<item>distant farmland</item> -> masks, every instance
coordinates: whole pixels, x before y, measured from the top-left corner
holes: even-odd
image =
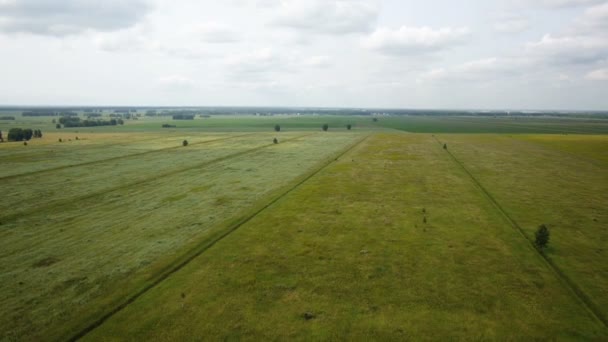
[[[56,128],[52,117],[21,116],[19,112],[0,112],[17,119],[0,123],[4,137],[11,127],[41,129],[44,136],[27,142],[0,143],[0,340],[130,339],[183,340],[188,338],[266,340],[471,339],[475,340],[608,339],[608,252],[605,247],[608,236],[608,121],[600,118],[542,117],[406,116],[373,117],[357,115],[212,116],[173,121],[170,117],[134,117],[117,126]],[[548,248],[541,252],[533,245],[535,230],[544,223],[552,232]]]

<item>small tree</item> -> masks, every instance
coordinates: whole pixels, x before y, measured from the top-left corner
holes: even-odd
[[[1,142],[5,141],[3,139],[2,131],[0,131],[0,142]]]
[[[182,144],[184,147],[187,146],[188,146],[188,141],[186,140],[184,140]]]
[[[56,124],[56,129],[61,129],[61,124],[59,123]]]
[[[324,124],[322,127],[323,131],[327,131],[329,127],[328,124]]]
[[[447,144],[444,143],[443,148],[444,149],[448,150],[447,149]]]
[[[23,132],[23,136],[24,140],[29,141],[33,137],[34,133],[32,129],[24,129]]]
[[[373,121],[374,122],[378,122],[378,118],[375,118],[374,116]]]
[[[276,132],[280,132],[281,128],[280,125],[276,124],[274,127],[274,129]]]
[[[8,138],[7,136],[8,141],[22,141],[24,140],[24,136],[23,129],[19,128],[11,128],[8,133]]]
[[[278,144],[278,139],[276,138],[274,138],[273,141],[274,144]]]
[[[546,247],[549,241],[550,237],[550,233],[548,228],[543,224],[541,224],[535,233],[535,245],[541,250]]]
[[[352,126],[351,124],[347,124],[346,128],[348,129],[346,130],[351,130]]]

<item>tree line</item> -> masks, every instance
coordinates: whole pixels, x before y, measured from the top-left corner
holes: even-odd
[[[15,128],[11,128],[8,133],[7,137],[8,141],[28,141],[34,138],[42,138],[42,131],[38,129],[33,130],[28,128],[29,129]],[[0,130],[0,142],[4,142],[4,138]]]
[[[59,118],[59,122],[56,126],[56,128],[61,128],[61,124],[65,127],[86,127],[107,126],[115,126],[118,124],[123,125],[124,123],[123,119],[97,120],[82,120],[78,117],[68,117],[64,116],[64,117]]]

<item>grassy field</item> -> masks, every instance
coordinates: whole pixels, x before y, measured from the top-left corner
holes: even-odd
[[[150,147],[156,151],[142,155],[138,154],[92,163],[84,161],[78,165],[2,179],[0,246],[0,291],[3,295],[0,329],[6,337],[39,339],[45,337],[59,337],[71,332],[114,305],[127,295],[152,280],[176,260],[230,227],[239,218],[303,176],[359,138],[358,134],[288,133],[278,135],[281,141],[277,146],[271,142],[275,134],[259,133],[206,143],[208,137],[200,137],[200,145],[194,137],[190,146],[171,150],[154,141]],[[100,152],[97,146],[74,147],[84,155],[89,148],[93,157]]]
[[[49,118],[18,117],[17,121],[0,124],[3,134],[11,127],[42,129],[45,137],[27,143],[0,143],[0,327],[0,340],[131,339],[178,340],[194,337],[210,339],[281,340],[382,339],[607,340],[608,260],[605,249],[608,209],[608,123],[604,120],[561,118],[380,117],[376,123],[369,117],[325,116],[236,117],[216,116],[186,122],[154,117],[126,121],[125,126],[55,129]],[[541,254],[531,244],[535,229],[543,222],[552,230],[549,248]],[[177,128],[161,129],[163,123],[176,124]],[[330,124],[329,132],[320,132],[323,123]],[[281,132],[272,132],[275,124],[281,125]]]
[[[87,336],[90,340],[121,338],[128,339],[180,340],[190,338],[264,340],[296,340],[443,339],[598,339],[607,337],[604,327],[560,281],[535,250],[511,227],[465,174],[430,136],[398,134],[377,134],[306,182],[113,317]]]

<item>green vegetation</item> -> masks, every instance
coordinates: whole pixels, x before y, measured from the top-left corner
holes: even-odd
[[[191,110],[139,111],[128,108],[109,111],[68,109],[10,112],[17,119],[1,122],[0,132],[17,132],[18,127],[31,127],[31,137],[40,137],[24,148],[22,143],[0,143],[0,184],[0,340],[132,339],[327,340],[603,340],[608,339],[608,267],[605,245],[608,195],[608,121],[600,118],[544,117],[385,116],[299,115],[206,115]],[[49,115],[64,123],[90,116],[95,121],[116,121],[116,125],[56,129]],[[197,115],[171,126],[172,115]]]
[[[543,224],[539,226],[539,227],[535,233],[535,242],[536,246],[540,249],[542,249],[546,247],[549,241],[550,235],[550,233],[547,227]]]

